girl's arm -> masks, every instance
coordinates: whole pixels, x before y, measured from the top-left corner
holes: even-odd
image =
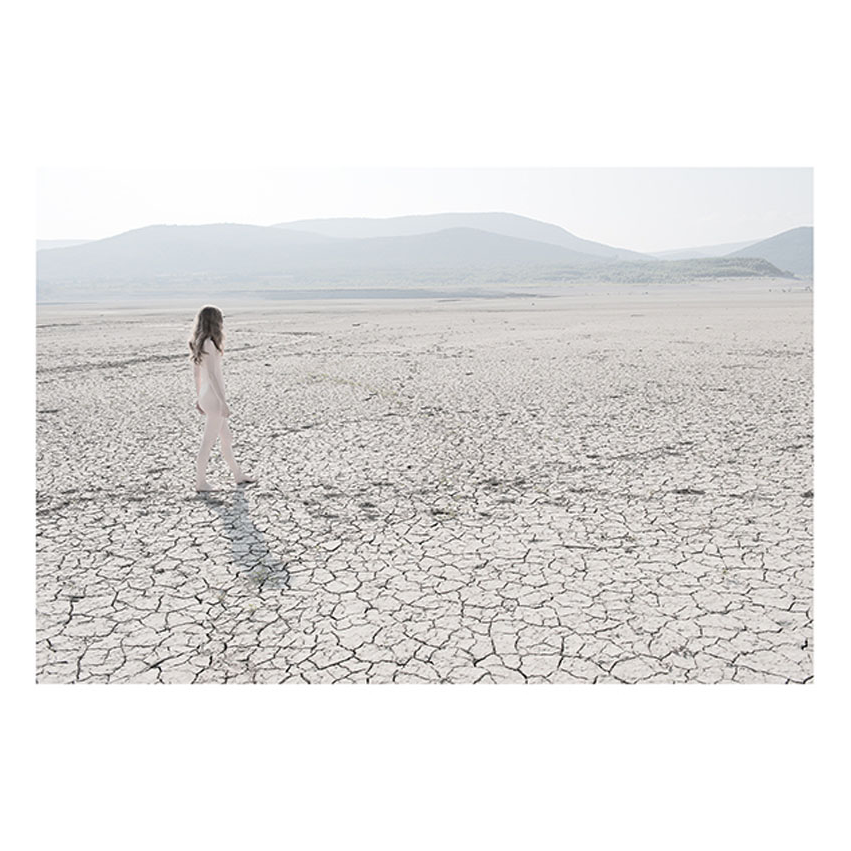
[[[223,406],[226,406],[224,383],[222,368],[222,356],[208,338],[204,344],[204,351],[207,358],[211,384],[215,393],[219,398]]]
[[[200,364],[193,361],[194,380],[196,389],[196,396],[200,393]]]

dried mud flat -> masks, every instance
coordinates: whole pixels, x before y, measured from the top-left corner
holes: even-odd
[[[775,291],[744,295],[687,292],[578,298],[290,303],[227,309],[225,371],[237,457],[261,478],[255,486],[233,487],[216,448],[209,477],[223,489],[205,496],[192,491],[194,457],[202,433],[185,343],[194,308],[155,311],[39,308],[37,339],[37,677],[38,683],[399,683],[808,682],[812,680],[812,294]]]

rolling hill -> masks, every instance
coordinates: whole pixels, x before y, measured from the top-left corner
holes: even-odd
[[[726,255],[731,258],[762,258],[780,269],[801,277],[813,278],[813,226],[806,226],[789,230]]]
[[[745,242],[729,243],[668,250],[654,253],[653,257],[666,260],[702,259],[712,257],[721,257],[748,246],[755,244],[759,240],[750,240]]]
[[[426,234],[449,229],[464,228],[486,231],[495,234],[554,245],[576,252],[607,260],[633,260],[648,259],[646,255],[579,238],[559,226],[515,214],[496,212],[479,213],[450,213],[383,218],[339,218],[302,220],[274,225],[276,227],[292,231],[309,232],[331,237],[353,239],[410,236]]]
[[[326,238],[308,234],[296,235],[258,226],[234,224],[215,224],[197,226],[153,225],[80,245],[37,252],[38,280],[109,279],[138,279],[160,275],[179,275],[260,269],[276,266],[287,253],[307,246],[330,242]]]

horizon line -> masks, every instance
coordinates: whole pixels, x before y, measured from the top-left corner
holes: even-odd
[[[151,227],[163,226],[184,227],[199,227],[224,224],[245,225],[256,227],[274,228],[289,224],[316,221],[339,220],[359,220],[388,221],[401,218],[424,217],[437,216],[446,214],[473,215],[485,213],[496,213],[506,215],[512,215],[560,228],[574,237],[618,249],[651,255],[667,252],[686,250],[696,250],[722,245],[741,243],[756,243],[802,227],[814,228],[813,224],[801,224],[752,239],[735,239],[722,242],[711,242],[671,247],[660,249],[639,249],[582,236],[575,232],[552,222],[502,210],[468,211],[450,211],[438,213],[408,213],[390,216],[325,216],[306,219],[294,219],[286,222],[280,221],[266,225],[247,222],[195,222],[189,223],[163,222],[149,223],[95,238],[71,237],[46,237],[36,236],[36,242],[67,241],[96,242]]]

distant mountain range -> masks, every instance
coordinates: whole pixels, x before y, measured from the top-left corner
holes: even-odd
[[[510,213],[488,212],[484,213],[451,213],[384,218],[343,218],[303,220],[275,225],[277,227],[293,231],[310,232],[338,238],[364,238],[409,236],[432,233],[449,229],[468,228],[505,236],[559,246],[578,253],[605,259],[646,259],[647,255],[579,238],[559,226]]]
[[[583,265],[600,263],[600,258],[550,244],[467,228],[454,228],[421,234],[389,237],[340,238],[282,228],[232,224],[191,226],[151,226],[82,245],[38,252],[38,280],[81,279],[142,279],[152,276],[185,275],[229,275],[320,274],[324,271],[342,272],[395,271],[409,272],[425,268],[457,268],[529,265]]]
[[[585,281],[666,281],[705,277],[782,276],[787,272],[812,275],[812,228],[799,228],[729,253],[726,257],[666,260],[581,239],[555,225],[505,213],[451,213],[386,219],[335,219],[305,220],[268,227],[242,224],[152,225],[104,239],[61,246],[55,241],[37,251],[38,295],[69,293],[95,283],[115,292],[125,289],[141,293],[155,281],[164,293],[172,283],[210,289],[226,287],[239,290],[262,283],[263,288],[337,285],[347,281],[362,285],[392,282],[392,286],[467,282],[479,284]]]

